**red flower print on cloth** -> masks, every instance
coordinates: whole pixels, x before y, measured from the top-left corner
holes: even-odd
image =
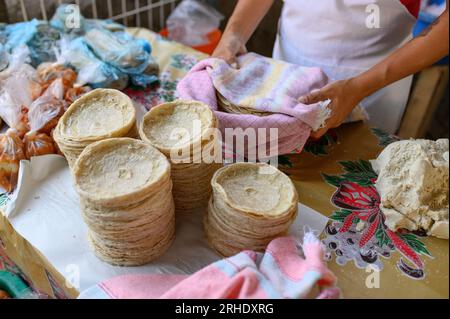
[[[336,256],[336,263],[343,265],[350,260],[354,261],[357,267],[364,268],[371,265],[380,270],[384,267],[381,258],[390,258],[393,252],[400,252],[406,261],[401,257],[396,266],[401,272],[413,279],[423,279],[425,275],[424,268],[424,263],[420,256],[425,255],[431,257],[430,253],[416,234],[402,230],[398,232],[391,231],[385,224],[385,218],[379,207],[380,203],[380,197],[374,185],[377,177],[369,162],[360,160],[356,162],[340,162],[345,171],[342,175],[332,176],[323,174],[325,181],[331,185],[337,188],[331,199],[332,204],[340,209],[331,216],[331,221],[327,227],[323,242]]]
[[[124,92],[126,94],[134,101],[141,104],[148,110],[157,105],[168,102],[172,102],[177,98],[176,93],[176,87],[178,82],[176,80],[172,80],[172,76],[170,71],[166,71],[160,74],[160,82],[158,85],[149,87],[145,89],[129,88],[125,89]]]

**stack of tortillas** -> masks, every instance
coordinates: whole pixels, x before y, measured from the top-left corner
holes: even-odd
[[[221,145],[217,135],[218,122],[213,113],[207,105],[200,102],[179,100],[174,102],[162,104],[153,108],[145,115],[140,128],[140,135],[142,140],[156,147],[170,160],[172,169],[173,193],[176,211],[180,213],[191,212],[198,208],[206,208],[211,192],[211,179],[215,171],[222,166]]]
[[[269,242],[277,237],[286,235],[290,226],[296,218],[298,207],[298,194],[291,180],[284,174],[274,167],[266,164],[239,163],[224,167],[216,172],[212,180],[213,193],[204,220],[204,227],[207,240],[214,249],[223,256],[231,256],[245,250],[263,251]]]
[[[249,114],[259,116],[268,116],[272,114],[274,113],[262,111],[252,108],[240,106],[234,104],[228,101],[222,94],[217,91],[216,92],[217,100],[219,108],[227,113],[238,114]]]
[[[82,214],[89,231],[89,239],[95,253],[99,258],[113,265],[128,266],[136,266],[145,264],[162,255],[170,246],[174,238],[175,222],[174,205],[171,191],[172,187],[170,176],[170,164],[163,154],[150,145],[141,141],[129,138],[113,138],[94,143],[86,147],[76,162],[73,171],[77,191],[80,197]]]
[[[73,167],[74,163],[85,147],[95,142],[109,138],[124,137],[137,137],[138,135],[136,124],[136,111],[130,98],[126,95],[117,90],[109,89],[96,89],[84,95],[73,103],[68,109],[59,121],[57,126],[53,132],[53,136],[61,151],[67,159],[70,167]]]

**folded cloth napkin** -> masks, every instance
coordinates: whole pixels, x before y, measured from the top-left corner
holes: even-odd
[[[304,258],[301,257],[295,239],[291,237],[284,237],[273,240],[268,246],[264,254],[251,251],[244,251],[232,257],[218,261],[191,275],[130,275],[118,277],[105,281],[90,288],[80,294],[79,299],[154,299],[158,298],[169,299],[302,299],[310,298],[327,299],[340,298],[340,290],[335,286],[336,278],[327,268],[323,260],[323,248],[319,240],[312,233],[306,233],[302,247]]]
[[[298,102],[300,97],[314,90],[319,89],[328,83],[328,77],[318,68],[308,68],[260,56],[254,53],[248,53],[237,58],[237,67],[235,68],[220,59],[211,58],[199,62],[178,84],[177,93],[180,98],[197,100],[206,103],[216,112],[224,140],[226,128],[236,129],[261,128],[269,129],[274,128],[278,129],[278,155],[289,153],[295,150],[302,149],[311,132],[323,126],[325,122],[331,113],[327,106],[330,101],[326,101],[310,105],[305,105]],[[260,116],[252,114],[235,114],[223,112],[219,110],[216,92],[221,94],[228,102],[243,108],[271,114],[267,116]],[[269,138],[257,143],[269,151]]]

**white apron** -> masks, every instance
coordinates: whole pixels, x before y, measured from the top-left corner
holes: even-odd
[[[367,70],[385,58],[401,45],[411,38],[411,32],[416,19],[399,0],[322,0],[318,1],[304,0],[285,0],[284,6],[273,56],[277,59],[305,66],[320,67],[333,81],[344,79],[355,76]],[[412,76],[395,83],[381,90],[362,101],[362,105],[369,115],[370,124],[392,133],[396,132],[402,118],[408,98],[412,81]],[[373,17],[377,10],[380,16],[378,27]]]

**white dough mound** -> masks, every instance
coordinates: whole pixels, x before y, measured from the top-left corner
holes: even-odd
[[[404,228],[412,231],[422,229],[432,236],[449,239],[449,226],[448,222],[449,212],[449,139],[441,139],[436,141],[424,140],[409,140],[397,142],[389,145],[376,160],[372,161],[372,166],[379,176],[376,183],[376,187],[381,197],[381,208],[386,218],[386,225],[392,230]]]

